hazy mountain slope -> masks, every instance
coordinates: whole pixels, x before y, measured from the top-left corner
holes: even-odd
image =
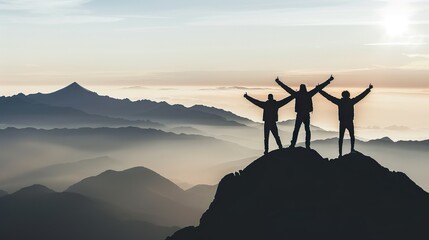
[[[119,172],[113,171],[107,171],[97,176],[93,177],[87,178],[69,187],[66,192],[75,192],[93,198],[105,201],[133,212],[142,214],[146,216],[150,216],[150,222],[167,226],[184,226],[197,223],[199,217],[205,209],[200,209],[188,201],[195,195],[190,195],[169,180],[154,172],[146,168],[138,167]]]
[[[165,131],[172,132],[178,134],[184,134],[201,135],[208,135],[208,134],[194,127],[186,126],[176,126],[178,127],[174,127],[167,130]]]
[[[238,173],[225,176],[220,183],[214,200],[202,217],[198,227],[188,227],[174,234],[171,240],[216,239],[330,239],[334,240],[389,239],[425,239],[429,237],[427,229],[429,222],[429,195],[402,173],[390,171],[379,164],[372,158],[356,153],[329,161],[320,156],[316,151],[302,148],[290,148],[272,152],[260,158]]]
[[[50,189],[47,187],[39,184],[35,184],[27,187],[25,187],[11,194],[12,197],[34,197],[39,195],[43,195],[56,192],[51,189]]]
[[[109,240],[126,239],[130,240],[135,239],[160,240],[175,230],[175,228],[160,227],[155,225],[143,222],[120,220],[117,215],[120,211],[100,202],[94,201],[81,195],[73,193],[58,193],[39,185],[29,187],[25,188],[13,194],[0,198],[0,233],[3,239],[10,239],[19,240],[34,239],[55,240],[59,239],[70,240],[80,239],[82,240],[105,239]]]
[[[195,105],[191,107],[190,108],[190,109],[202,112],[213,114],[220,116],[230,121],[234,121],[243,124],[254,124],[254,122],[249,119],[239,116],[229,111],[225,111],[225,110],[213,107],[210,107],[202,105]]]
[[[8,195],[8,193],[6,191],[0,190],[0,197],[2,197]]]
[[[286,127],[293,130],[293,129],[295,125],[295,120],[293,119],[289,119],[291,120],[281,121],[276,124],[280,127]],[[314,125],[310,124],[311,129],[314,130],[323,130],[323,129]],[[301,127],[303,127],[302,125]]]
[[[51,165],[74,162],[78,159],[91,159],[100,156],[106,156],[119,160],[121,169],[125,169],[135,166],[145,166],[171,179],[183,182],[188,182],[195,185],[202,183],[213,184],[219,181],[219,176],[215,176],[206,171],[207,167],[226,161],[245,158],[256,154],[254,151],[236,144],[209,137],[193,135],[175,134],[151,129],[129,128],[93,128],[44,130],[38,129],[19,129],[11,128],[0,130],[0,188],[11,192],[17,189],[5,188],[2,184],[13,178]],[[19,188],[29,184],[17,186]]]
[[[127,126],[131,125],[135,126],[160,128],[162,125],[154,122],[141,120],[134,121],[117,118],[108,117],[94,114],[90,114],[70,107],[56,106],[40,103],[29,98],[22,94],[21,94],[10,97],[0,97],[0,123],[8,126],[25,127],[41,127],[45,128],[66,127],[83,127],[87,126],[91,127],[106,126]]]
[[[12,178],[2,182],[2,186],[6,188],[16,188],[16,186],[28,185],[34,183],[42,184],[58,191],[63,191],[72,184],[86,177],[96,175],[109,169],[116,170],[121,169],[121,165],[120,161],[107,157],[98,157],[100,158],[89,159],[59,164],[55,164],[34,170]]]
[[[186,192],[189,196],[189,201],[192,206],[196,206],[200,209],[206,209],[210,206],[208,205],[213,201],[215,193],[216,193],[217,185],[209,185],[201,184],[190,188],[186,190]]]
[[[9,128],[1,130],[2,134],[0,137],[0,141],[23,140],[31,140],[41,142],[51,142],[56,144],[80,149],[95,150],[108,150],[117,149],[125,147],[129,147],[140,142],[147,142],[167,140],[185,140],[198,138],[198,136],[179,135],[158,130],[152,129],[145,129],[133,127],[115,128],[104,128],[88,128],[66,129],[43,129],[27,128],[23,129]]]

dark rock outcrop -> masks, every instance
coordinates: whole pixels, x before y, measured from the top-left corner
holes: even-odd
[[[350,240],[393,239],[429,239],[429,195],[402,173],[389,171],[371,158],[359,153],[354,153],[330,161],[321,157],[316,151],[299,148],[274,151],[255,161],[242,171],[225,176],[220,183],[214,200],[208,210],[203,214],[199,226],[185,228],[166,239],[173,240],[186,240],[271,239],[346,239]]]

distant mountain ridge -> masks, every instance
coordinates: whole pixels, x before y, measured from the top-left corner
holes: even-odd
[[[409,239],[418,240],[429,239],[429,194],[419,187],[404,174],[399,172],[391,172],[371,158],[359,153],[354,153],[329,161],[320,156],[316,151],[302,148],[288,148],[274,151],[253,162],[242,171],[225,176],[220,183],[214,199],[207,211],[202,215],[199,226],[185,228],[177,232],[167,240],[236,239],[291,239],[310,240],[314,239],[349,240],[370,240],[389,239],[398,240]]]
[[[210,114],[214,114],[225,118],[226,119],[230,121],[234,121],[243,124],[252,124],[256,123],[252,121],[251,120],[237,115],[229,111],[213,107],[210,107],[198,104],[191,107],[190,108],[190,109],[198,111],[205,112]]]
[[[356,140],[356,142],[360,144],[365,145],[365,144],[369,146],[374,145],[384,146],[399,147],[407,148],[410,150],[424,150],[428,148],[429,146],[429,140],[403,140],[395,141],[388,137],[382,137],[384,138],[377,139],[373,139],[368,141]],[[338,142],[338,138],[327,138],[329,139],[320,140],[316,140],[312,143],[317,144],[329,144],[336,143]],[[345,140],[348,141],[350,140]]]
[[[74,108],[63,106],[55,106],[38,102],[22,94],[20,94],[10,97],[0,97],[0,123],[11,126],[22,127],[43,127],[47,128],[62,127],[84,127],[113,126],[127,126],[131,125],[144,127],[159,128],[163,126],[162,124],[144,120],[130,120],[105,116],[94,114],[90,114]]]
[[[7,141],[9,137],[15,139],[26,139],[44,142],[56,141],[60,145],[73,146],[83,148],[89,148],[89,144],[105,149],[118,148],[125,146],[131,146],[140,142],[153,142],[158,140],[175,141],[173,140],[188,141],[195,140],[206,141],[210,143],[230,144],[235,146],[236,148],[240,148],[240,146],[232,143],[228,143],[224,141],[211,137],[196,135],[177,134],[155,129],[149,129],[134,127],[125,127],[117,128],[101,127],[99,128],[58,129],[12,128],[1,129],[0,141]],[[104,144],[100,141],[96,141],[101,137],[109,139],[109,144]],[[79,141],[75,141],[75,139],[79,139]],[[58,141],[60,137],[62,140]],[[247,148],[241,147],[243,149]]]
[[[87,113],[117,118],[121,118],[131,120],[148,120],[165,123],[199,124],[203,125],[238,126],[243,125],[239,121],[249,122],[250,120],[238,116],[232,113],[219,109],[214,109],[203,106],[196,106],[189,108],[179,104],[171,105],[165,102],[156,102],[148,100],[131,101],[128,99],[117,99],[106,96],[101,96],[85,88],[74,82],[68,86],[52,93],[44,94],[40,93],[27,95],[28,98],[40,103],[58,107],[69,107],[83,111]]]
[[[278,126],[285,126],[293,128],[295,125],[295,120],[293,119],[288,119],[290,120],[282,121],[277,123]],[[310,124],[311,130],[314,131],[322,130],[327,131],[317,126]]]

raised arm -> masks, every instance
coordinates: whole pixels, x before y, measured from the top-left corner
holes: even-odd
[[[328,100],[337,105],[339,104],[340,100],[341,99],[336,98],[322,90],[320,90],[319,93]]]
[[[331,74],[330,78],[321,84],[318,85],[313,89],[309,92],[311,96],[313,96],[323,89],[324,88],[330,84],[330,82],[334,80],[334,78]]]
[[[244,97],[249,101],[255,105],[261,108],[264,108],[264,104],[265,106],[264,102],[258,100],[251,97],[246,94],[248,93],[244,94]]]
[[[278,106],[278,108],[281,108],[282,107],[294,99],[295,97],[291,95],[291,96],[285,98],[277,102]]]
[[[373,87],[373,86],[371,83],[368,88],[366,90],[356,97],[352,99],[353,103],[355,104],[357,103],[367,96],[370,92]]]
[[[276,80],[275,80],[277,84],[281,87],[287,92],[293,96],[296,94],[296,91],[295,91],[279,80],[278,76]]]

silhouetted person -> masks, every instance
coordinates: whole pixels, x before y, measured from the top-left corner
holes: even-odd
[[[351,99],[349,91],[343,91],[341,100],[330,95],[322,90],[320,91],[321,95],[328,99],[330,101],[338,106],[339,112],[340,129],[339,134],[339,156],[342,156],[342,148],[345,131],[346,129],[349,131],[351,142],[351,152],[354,152],[355,139],[354,130],[354,122],[353,124],[354,116],[354,105],[360,101],[369,94],[373,86],[370,84],[368,88],[362,93],[356,97]]]
[[[278,129],[276,123],[278,120],[278,109],[285,105],[291,101],[292,101],[294,97],[290,96],[280,101],[275,101],[272,94],[268,94],[268,100],[264,102],[253,98],[247,95],[247,93],[243,96],[251,102],[264,110],[263,114],[264,128],[264,143],[265,149],[264,154],[268,153],[269,136],[270,130],[273,135],[280,150],[282,148],[282,144],[280,138],[278,134]]]
[[[329,84],[334,78],[331,74],[331,77],[323,83],[317,86],[313,89],[311,91],[307,91],[306,85],[301,83],[299,91],[295,91],[280,81],[278,77],[277,77],[276,81],[281,87],[295,98],[295,112],[297,113],[293,135],[290,147],[295,147],[297,140],[300,127],[303,122],[305,126],[306,136],[306,148],[310,148],[311,135],[310,126],[310,113],[313,109],[312,97]]]

